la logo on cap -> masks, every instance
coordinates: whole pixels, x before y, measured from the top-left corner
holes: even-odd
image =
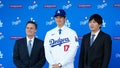
[[[59,9],[57,12],[58,13],[60,13]]]

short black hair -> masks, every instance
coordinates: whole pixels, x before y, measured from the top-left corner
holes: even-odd
[[[35,25],[35,27],[37,30],[37,26],[36,22],[32,21],[28,21],[26,24],[26,26],[30,23]]]
[[[94,19],[98,24],[102,25],[103,21],[102,23],[102,17],[98,14],[94,14],[90,17],[89,22]]]

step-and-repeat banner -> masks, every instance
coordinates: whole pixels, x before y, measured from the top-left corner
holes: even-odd
[[[12,54],[13,56],[13,48],[15,41],[15,40],[25,37],[25,26],[27,21],[32,20],[38,23],[38,29],[36,35],[37,38],[44,40],[45,35],[47,31],[55,27],[56,26],[54,18],[55,11],[58,9],[63,9],[66,11],[67,15],[67,17],[65,25],[75,30],[77,33],[79,37],[79,44],[81,44],[81,40],[83,35],[89,32],[90,32],[88,25],[88,21],[90,16],[95,13],[96,13],[100,14],[103,18],[102,32],[103,31],[109,34],[110,34],[113,43],[112,44],[112,52],[109,68],[120,68],[120,0],[0,0],[0,68],[16,68],[14,64],[13,63]],[[75,58],[75,68],[77,68],[78,64],[78,60],[80,49],[80,45],[79,48]],[[48,63],[46,61],[46,65],[45,63],[44,68],[46,68],[48,67]]]

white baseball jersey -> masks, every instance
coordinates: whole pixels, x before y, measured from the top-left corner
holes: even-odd
[[[59,28],[57,27],[47,32],[46,36],[45,37],[44,43],[45,53],[46,58],[49,64],[49,68],[51,68],[51,65],[60,63],[62,66],[62,68],[74,68],[74,60],[79,44],[78,45],[77,35],[75,31],[65,26],[64,25],[61,29],[61,34],[59,34]]]

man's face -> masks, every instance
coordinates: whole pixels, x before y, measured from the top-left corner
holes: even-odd
[[[57,16],[55,17],[56,23],[58,26],[58,27],[62,27],[63,26],[65,22],[65,18],[61,16]]]
[[[31,23],[30,23],[28,24],[27,24],[26,28],[26,32],[27,36],[31,36],[31,37],[35,35],[36,31],[35,25]]]
[[[101,25],[97,23],[93,18],[89,23],[89,26],[90,30],[96,32],[100,29]]]

